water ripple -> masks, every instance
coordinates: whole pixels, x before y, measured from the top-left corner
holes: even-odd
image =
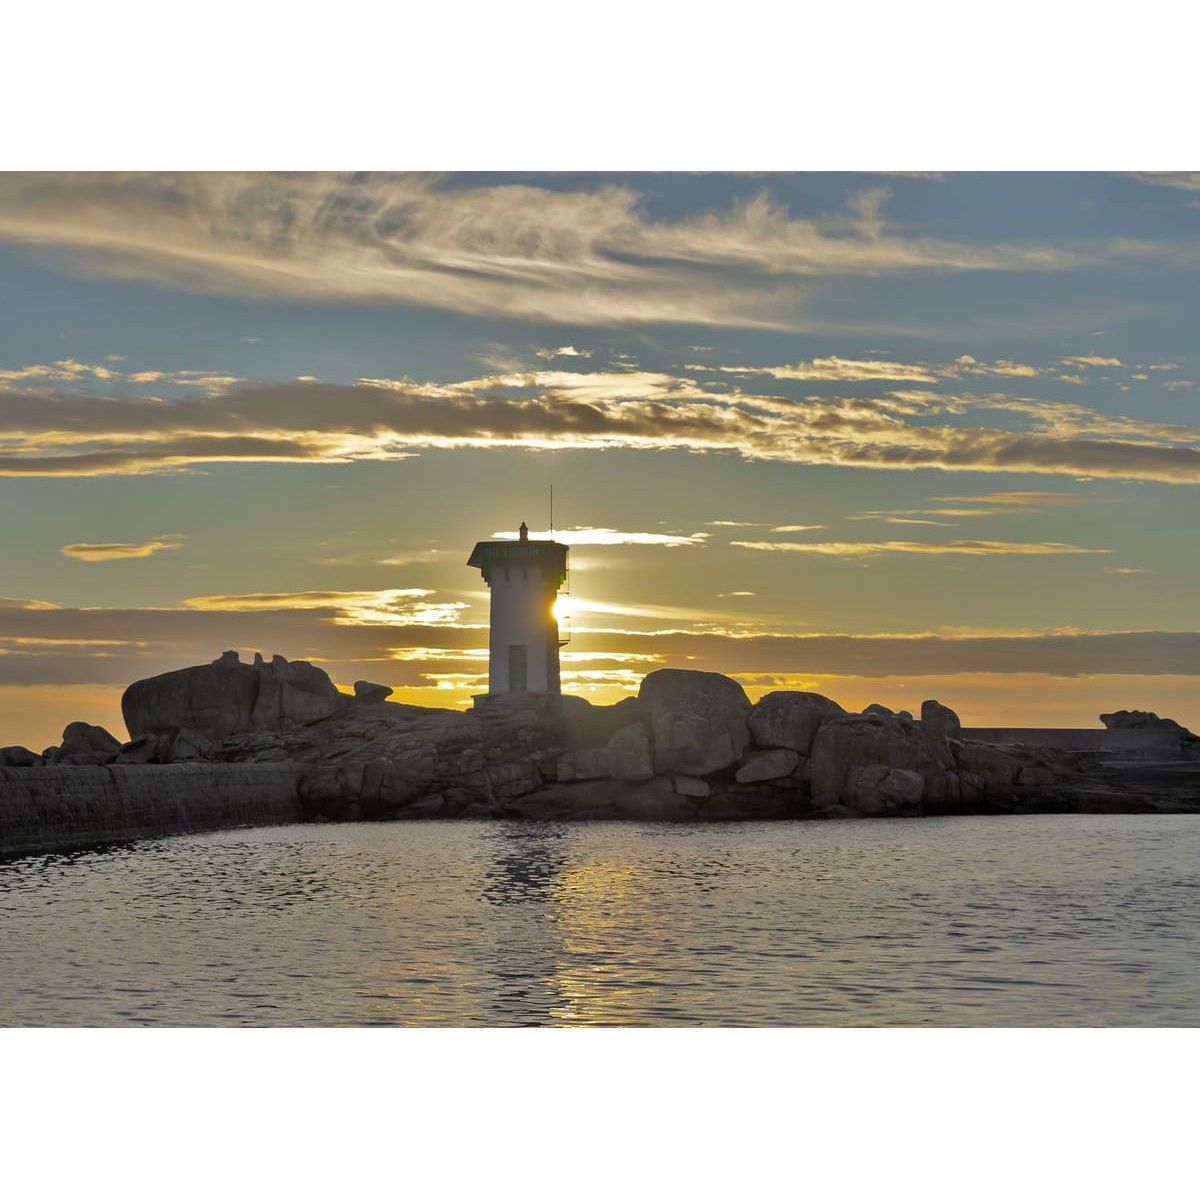
[[[1200,1022],[1200,821],[1188,816],[1040,817],[713,826],[505,823],[304,826],[223,832],[0,864],[0,1025],[658,1025],[1194,1025]]]

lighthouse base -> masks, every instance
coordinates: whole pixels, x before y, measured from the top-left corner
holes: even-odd
[[[582,697],[567,695],[555,692],[524,692],[520,693],[495,693],[472,696],[473,711],[481,715],[499,717],[527,712],[536,718],[552,718],[590,708],[590,703]]]

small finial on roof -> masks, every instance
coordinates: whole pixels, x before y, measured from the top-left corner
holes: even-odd
[[[523,520],[519,528],[519,539],[522,541],[528,541],[528,528],[526,523]]]

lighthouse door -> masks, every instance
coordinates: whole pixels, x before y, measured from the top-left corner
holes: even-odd
[[[527,645],[508,645],[508,669],[509,691],[523,693],[528,690],[527,657]]]

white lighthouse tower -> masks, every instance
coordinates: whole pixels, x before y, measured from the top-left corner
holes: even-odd
[[[520,523],[519,540],[487,541],[477,543],[466,565],[480,569],[491,591],[489,662],[489,696],[519,693],[560,694],[559,647],[567,640],[561,637],[554,607],[559,587],[566,581],[568,546],[552,541],[530,541],[526,523]]]

